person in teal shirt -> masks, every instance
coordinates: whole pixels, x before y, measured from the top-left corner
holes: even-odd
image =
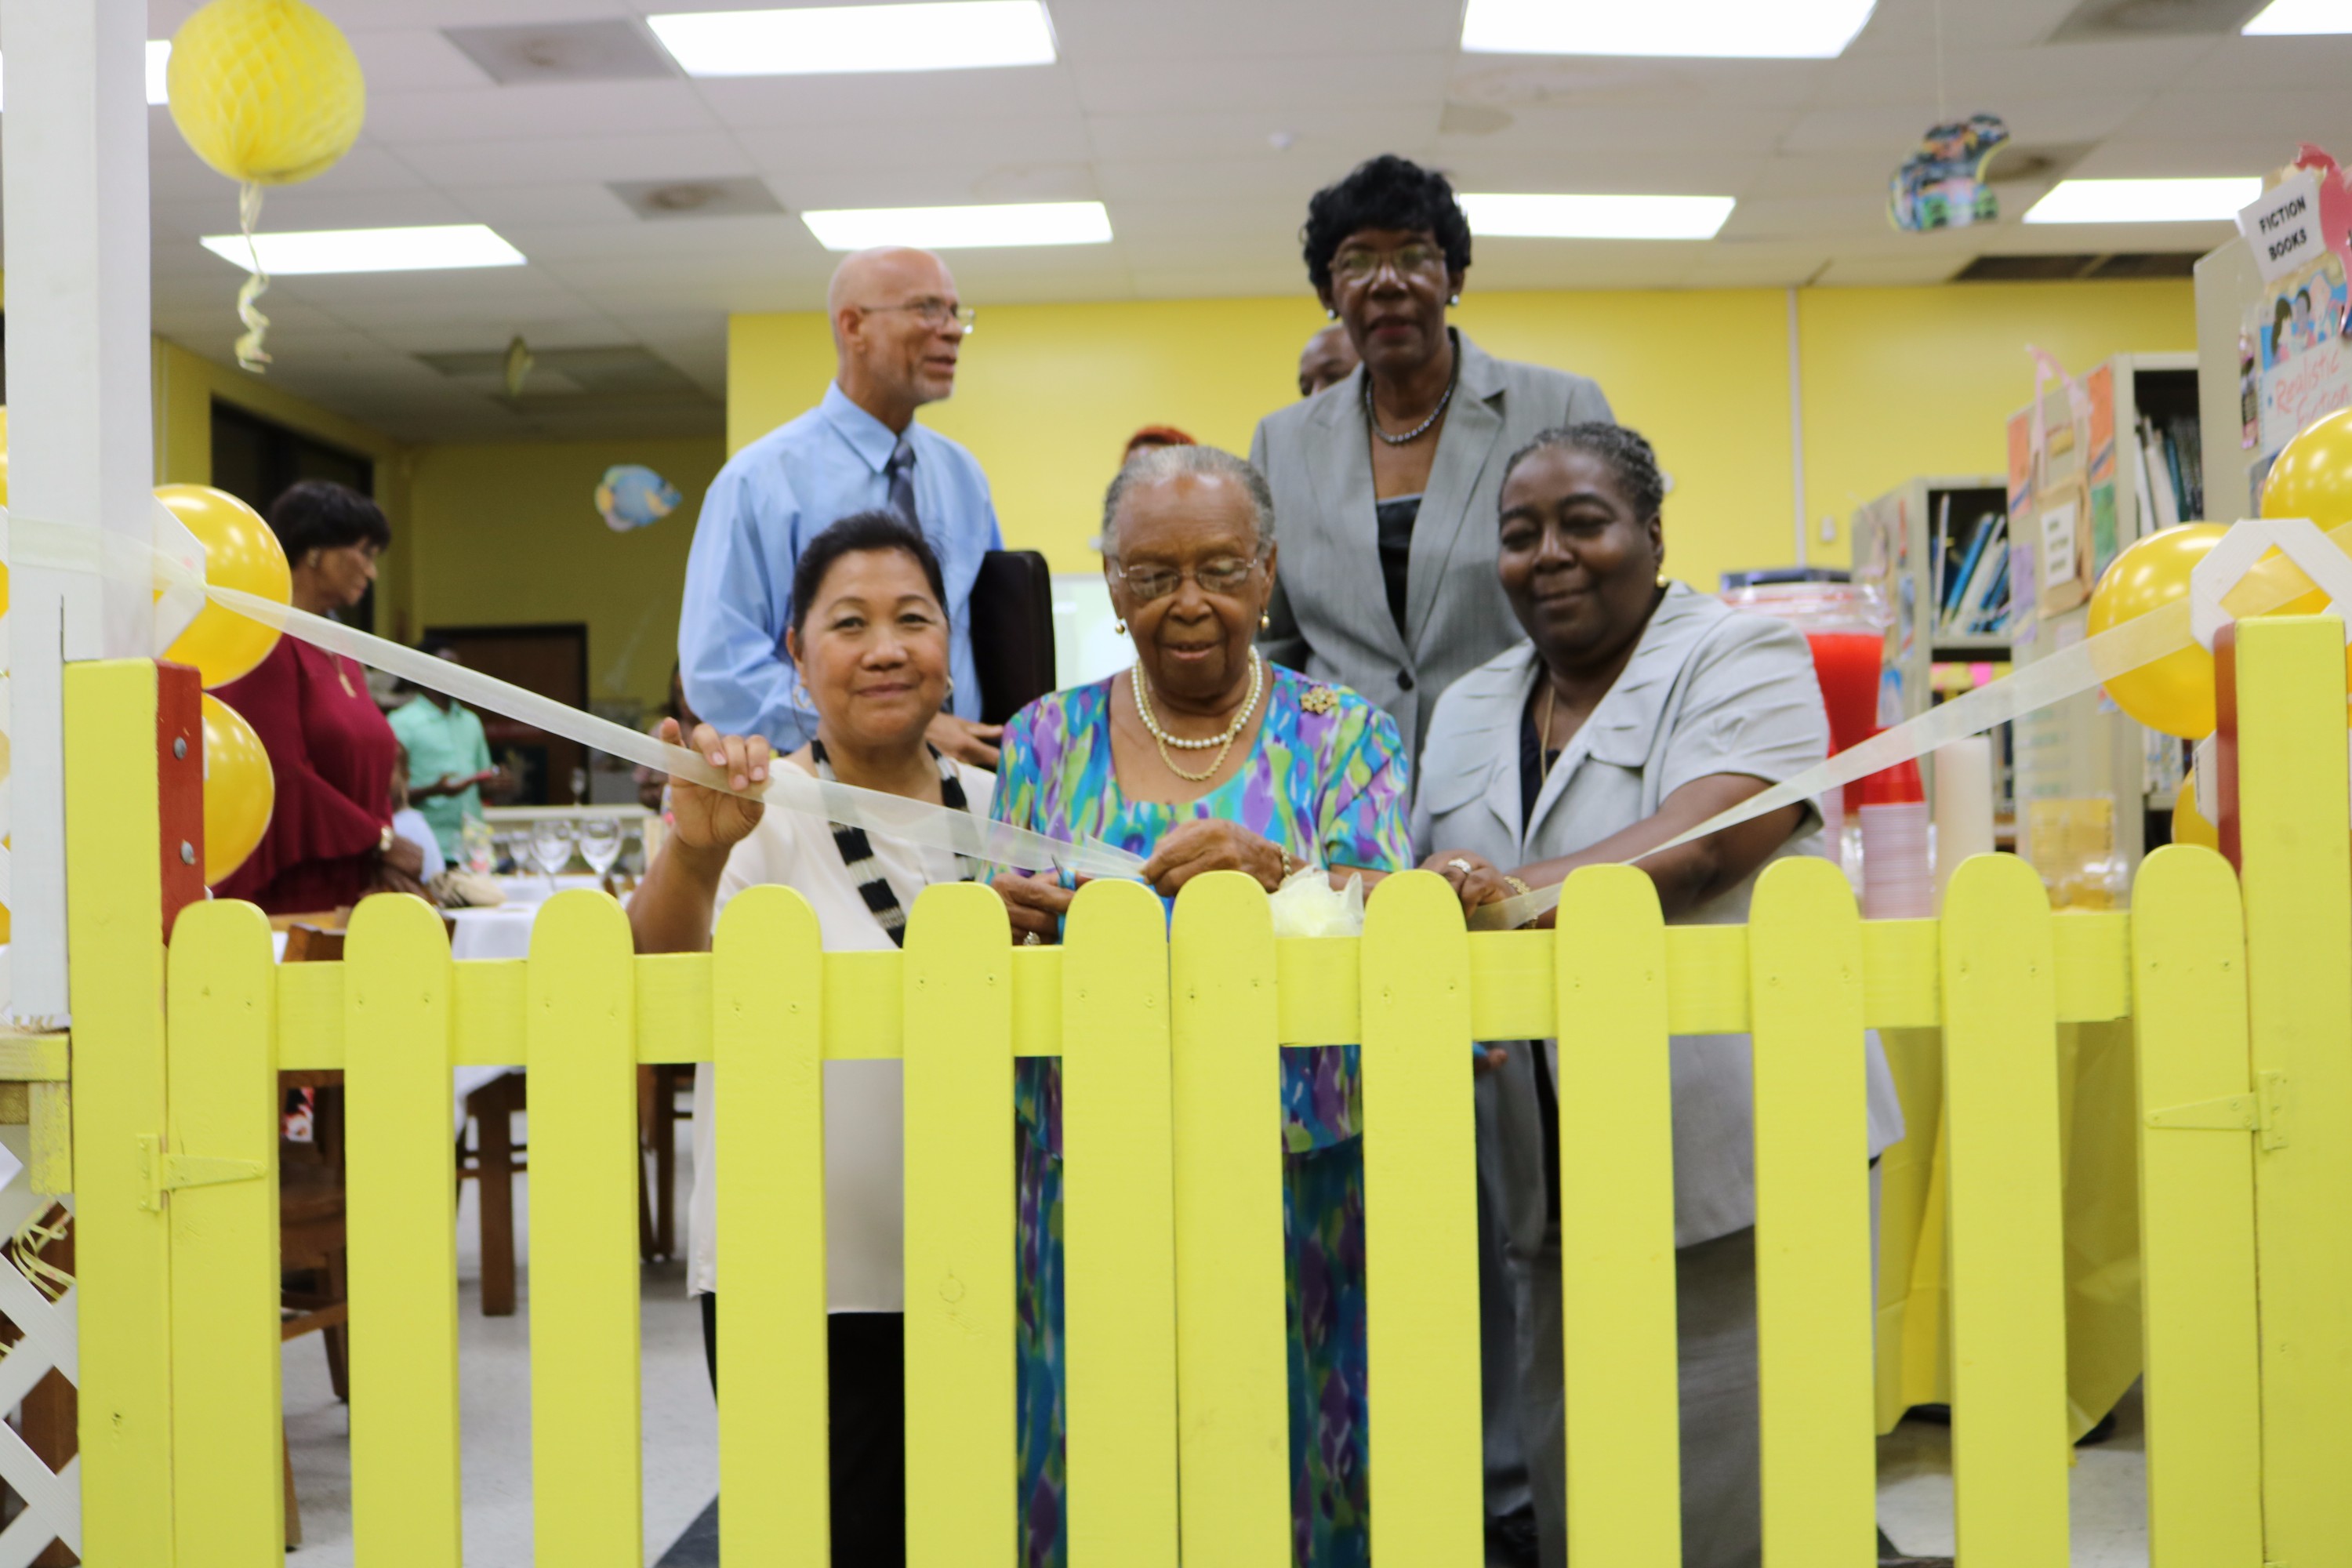
[[[427,689],[389,715],[390,724],[408,754],[412,801],[431,826],[444,856],[452,864],[463,863],[462,826],[467,817],[482,816],[481,784],[498,780],[481,720],[472,710],[445,695]],[[456,647],[445,639],[429,637],[420,650],[458,663]]]

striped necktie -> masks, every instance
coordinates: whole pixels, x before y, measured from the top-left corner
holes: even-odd
[[[915,503],[913,471],[915,458],[910,428],[901,434],[885,468],[885,475],[887,484],[887,506],[910,526],[920,529]]]

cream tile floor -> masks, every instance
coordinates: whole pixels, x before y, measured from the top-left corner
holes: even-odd
[[[486,1320],[479,1311],[478,1224],[473,1189],[468,1184],[458,1214],[459,1337],[465,1561],[470,1568],[530,1568],[532,1558],[528,1268],[520,1271],[517,1316]],[[698,1308],[686,1297],[682,1262],[646,1268],[641,1289],[646,1562],[653,1563],[703,1510],[717,1490],[716,1417],[703,1356]],[[306,1543],[289,1556],[289,1568],[343,1568],[352,1563],[349,1448],[350,1410],[332,1396],[319,1341],[313,1336],[285,1346],[284,1373],[289,1436]],[[518,1250],[527,1258],[526,1180],[518,1183]],[[678,1192],[681,1246],[689,1147],[682,1137]]]
[[[459,1305],[465,1559],[471,1568],[528,1568],[532,1560],[527,1268],[523,1269],[518,1316],[492,1321],[479,1315],[476,1201],[469,1186],[459,1213]],[[682,1264],[646,1268],[642,1290],[646,1562],[655,1562],[702,1510],[717,1489],[716,1418],[702,1357],[698,1311],[684,1294]],[[306,1541],[290,1560],[293,1568],[345,1568],[352,1561],[348,1408],[332,1398],[319,1342],[311,1337],[285,1347],[285,1390],[290,1445]],[[2147,1563],[2143,1428],[2137,1391],[2120,1406],[2118,1431],[2105,1445],[2080,1450],[2071,1480],[2072,1568],[2135,1568]],[[1879,1444],[1879,1518],[1892,1541],[1909,1552],[1948,1554],[1954,1549],[1948,1428],[1908,1421]],[[690,1147],[680,1140],[680,1207],[690,1183]],[[519,1247],[527,1258],[526,1205],[518,1199]]]
[[[2144,1427],[2139,1391],[2136,1387],[2117,1407],[2117,1431],[2103,1444],[2078,1449],[2070,1479],[2071,1568],[2139,1568],[2147,1563]],[[1904,1423],[1879,1443],[1879,1517],[1882,1529],[1904,1551],[1917,1554],[1951,1554],[1954,1547],[1950,1428],[1914,1420]]]

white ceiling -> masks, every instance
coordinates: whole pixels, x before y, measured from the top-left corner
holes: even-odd
[[[437,28],[582,20],[730,4],[712,0],[316,0],[349,34],[370,83],[362,142],[326,176],[268,195],[266,230],[483,221],[530,258],[520,268],[278,279],[268,293],[273,382],[408,440],[717,429],[729,311],[816,308],[833,261],[791,213],[808,207],[1096,198],[1108,204],[1117,239],[1101,247],[954,253],[950,258],[969,303],[1266,294],[1306,289],[1296,237],[1308,194],[1365,156],[1391,150],[1449,170],[1463,189],[1731,194],[1738,208],[1713,243],[1480,240],[1471,280],[1476,289],[1914,283],[1941,280],[1979,252],[2204,249],[2228,237],[2228,225],[2027,228],[2015,220],[2054,176],[2004,184],[1999,227],[1921,237],[1891,232],[1884,216],[1885,179],[1938,111],[1933,0],[1888,0],[1836,61],[1722,61],[1463,56],[1457,5],[1441,0],[1048,0],[1062,57],[1054,66],[946,73],[497,85]],[[2201,37],[2047,44],[2077,0],[1966,0],[1943,6],[1945,104],[2005,116],[2021,150],[2060,152],[2074,175],[2250,174],[2287,161],[2304,138],[2352,155],[2352,39]],[[196,161],[161,107],[151,110],[155,331],[226,363],[238,272],[196,242],[235,226],[235,189]],[[537,349],[642,344],[688,375],[710,399],[663,408],[519,411],[419,362],[416,353],[497,350],[519,331]],[[757,177],[786,213],[640,220],[605,183]],[[151,37],[168,37],[194,5],[150,0]]]

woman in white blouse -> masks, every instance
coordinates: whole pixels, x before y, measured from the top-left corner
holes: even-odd
[[[819,716],[815,740],[775,764],[986,816],[993,775],[940,755],[924,739],[950,690],[948,621],[940,564],[920,534],[890,512],[866,512],[839,521],[809,542],[795,563],[789,652]],[[902,1152],[900,1063],[874,1060],[825,1063],[825,1125],[833,1562],[865,1568],[904,1563]],[[827,951],[886,949],[903,942],[905,917],[924,886],[966,876],[956,857],[761,805],[673,777],[674,828],[629,906],[639,952],[704,951],[719,910],[735,892],[767,882],[794,887],[814,910]],[[697,1075],[689,1289],[702,1299],[706,1346],[715,1386],[717,1349],[713,1068],[706,1063]],[[691,742],[740,789],[765,781],[770,762],[765,740],[722,737],[702,724]]]
[[[1647,441],[1617,425],[1585,423],[1544,432],[1511,458],[1500,483],[1498,578],[1526,639],[1454,682],[1437,703],[1422,762],[1414,842],[1472,903],[1501,899],[1519,885],[1560,883],[1576,868],[1638,856],[1824,759],[1829,727],[1805,640],[1782,621],[1735,612],[1665,576],[1662,477]],[[1750,1044],[1746,1036],[1676,1036],[1671,1042],[1682,1450],[1682,1540],[1685,1568],[1749,1568],[1761,1559]],[[1555,1047],[1512,1048],[1500,1065],[1499,1138],[1508,1259],[1518,1318],[1521,1412],[1545,1568],[1560,1568],[1565,1543]],[[1643,860],[1669,923],[1744,922],[1758,873],[1775,858],[1822,853],[1817,811],[1791,805]],[[1901,1136],[1900,1109],[1874,1034],[1863,1042],[1871,1107],[1868,1158]]]

